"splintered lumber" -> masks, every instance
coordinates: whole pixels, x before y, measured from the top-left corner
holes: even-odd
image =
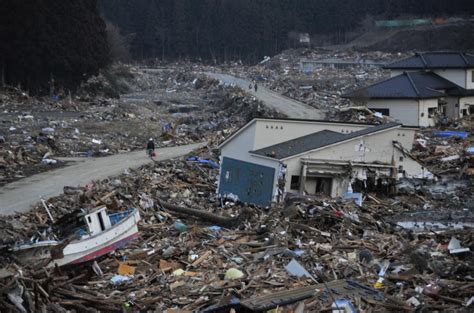
[[[220,225],[227,226],[232,225],[239,220],[239,217],[235,218],[228,217],[222,216],[204,211],[196,209],[182,207],[168,203],[158,200],[160,205],[164,208],[171,211],[179,213],[193,216],[201,219],[207,221]]]

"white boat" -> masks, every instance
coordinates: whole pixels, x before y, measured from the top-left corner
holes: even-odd
[[[131,241],[139,237],[139,233],[137,224],[140,219],[139,213],[137,209],[130,209],[126,211],[108,215],[105,207],[101,207],[91,211],[85,211],[77,216],[79,223],[73,223],[64,231],[69,235],[61,240],[45,240],[32,242],[15,246],[12,250],[19,260],[27,261],[27,263],[46,265],[48,267],[61,266],[86,262],[125,246]]]

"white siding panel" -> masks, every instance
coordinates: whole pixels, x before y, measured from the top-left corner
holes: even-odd
[[[404,99],[371,99],[368,104],[368,108],[373,109],[390,109],[390,116],[394,118],[398,121],[405,125],[412,126],[418,126],[419,124],[418,115],[419,117],[418,108],[418,103],[416,100]]]
[[[466,72],[466,89],[474,89],[474,80],[473,82],[474,76],[474,69],[468,69]]]
[[[462,116],[463,109],[467,111],[467,116],[469,113],[469,108],[470,106],[474,106],[474,97],[464,97],[459,100],[460,115],[462,118],[463,114]]]
[[[439,70],[434,70],[433,72],[446,79],[464,88],[466,88],[466,70],[462,69],[437,69]]]
[[[221,155],[225,157],[229,157],[235,159],[246,161],[248,160],[249,156],[248,152],[254,149],[254,145],[256,133],[256,124],[254,123],[251,125],[235,137],[227,144],[222,147],[221,151]]]
[[[303,136],[323,130],[329,130],[344,133],[348,133],[364,129],[368,127],[367,125],[347,124],[321,123],[314,123],[302,121],[266,120],[260,120],[256,122],[257,126],[255,136],[254,150],[266,147]]]
[[[420,116],[419,121],[419,126],[426,127],[433,126],[435,125],[435,121],[434,119],[429,117],[429,109],[431,108],[437,110],[438,108],[438,99],[421,99],[423,100],[419,100]]]

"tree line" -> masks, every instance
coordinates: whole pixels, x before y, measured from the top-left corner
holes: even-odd
[[[35,93],[47,93],[51,91],[57,94],[60,89],[73,91],[81,81],[96,73],[109,62],[109,49],[107,40],[105,24],[100,14],[97,0],[83,0],[79,1],[67,0],[0,0],[0,87],[4,85],[19,86],[23,89]]]
[[[295,37],[289,34],[308,33],[312,35],[327,34],[334,37],[335,41],[343,39],[345,33],[354,29],[369,16],[380,18],[395,18],[409,14],[419,17],[431,16],[474,15],[474,0],[468,0],[233,0],[20,0],[0,0],[0,87],[6,84],[15,86],[19,85],[28,91],[45,93],[62,88],[73,91],[79,84],[115,59],[123,58],[129,52],[132,58],[139,60],[154,58],[169,60],[183,58],[195,60],[212,60],[216,62],[235,60],[254,62],[266,55],[273,55],[291,46]]]
[[[184,58],[224,61],[236,59],[253,62],[266,55],[273,55],[291,46],[291,33],[328,34],[333,35],[336,42],[344,38],[345,33],[355,29],[369,16],[388,19],[408,15],[420,17],[463,15],[474,14],[474,1],[470,0],[330,0],[133,0],[100,0],[102,15],[120,28],[123,34],[131,37],[131,55],[136,59],[159,58],[165,59]]]

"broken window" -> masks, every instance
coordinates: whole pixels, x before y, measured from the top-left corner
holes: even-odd
[[[474,71],[471,71],[471,82],[474,82]]]
[[[378,112],[385,116],[389,116],[390,114],[390,110],[385,108],[372,108],[371,111],[376,112]]]
[[[321,177],[317,177],[316,180],[316,188],[315,192],[318,193],[322,193],[329,196],[331,195],[332,183],[332,178]]]
[[[294,190],[298,190],[299,189],[299,185],[300,177],[299,175],[295,175],[291,176],[291,178],[290,189]]]
[[[436,114],[437,110],[437,108],[428,108],[428,118],[434,118]]]
[[[101,213],[103,212],[98,212],[97,214],[99,221],[102,232],[103,231],[105,230],[105,226],[102,215]]]

